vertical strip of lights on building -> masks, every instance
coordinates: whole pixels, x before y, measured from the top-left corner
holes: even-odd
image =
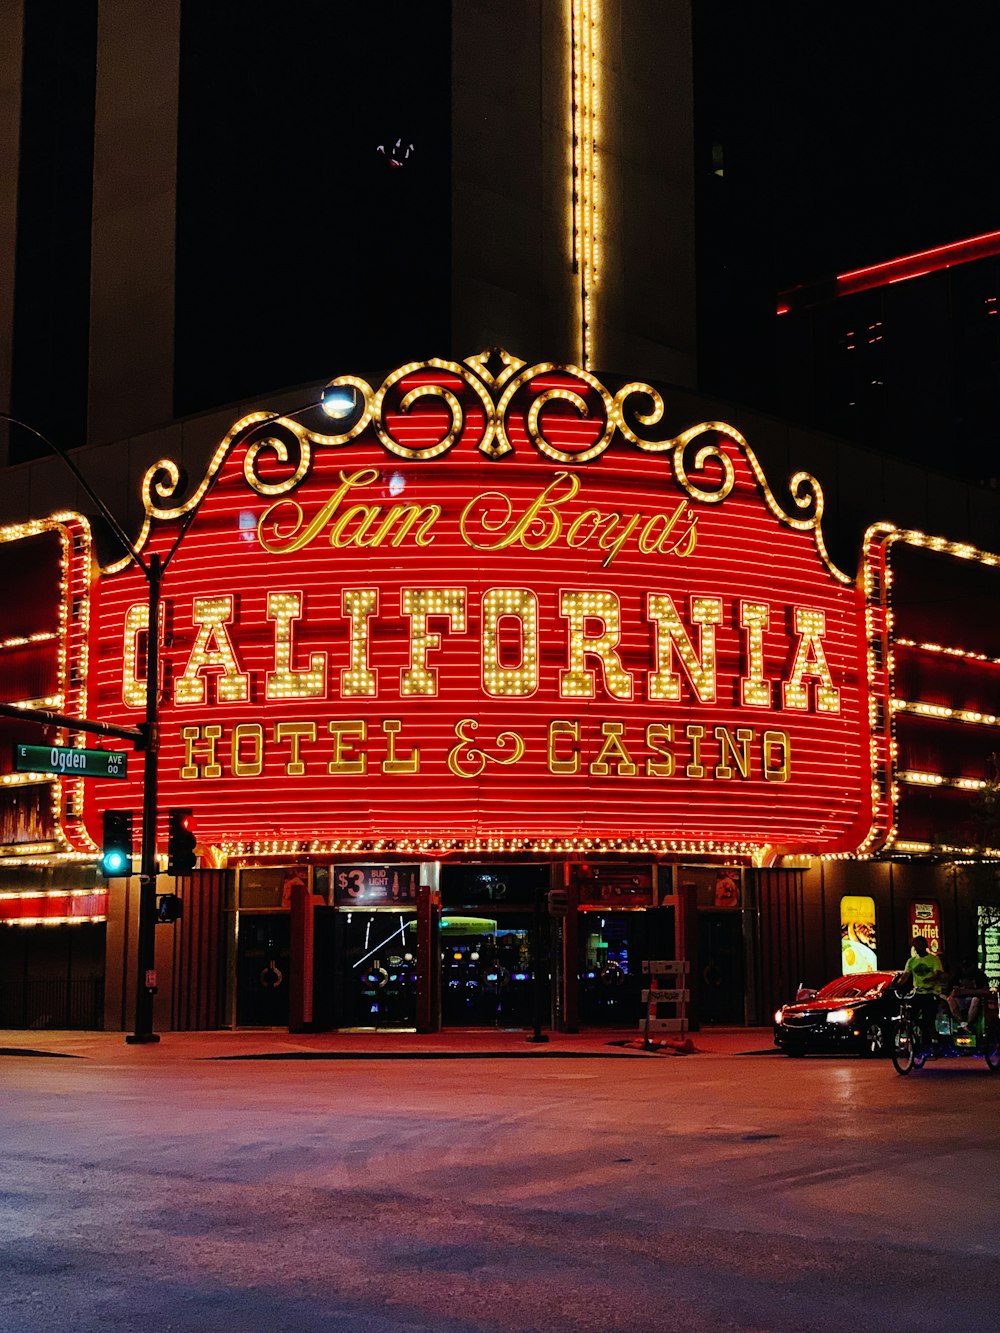
[[[570,0],[572,100],[572,186],[573,190],[572,247],[573,270],[579,280],[581,347],[581,364],[586,370],[593,367],[594,294],[599,275],[599,192],[597,150],[598,120],[598,68],[599,0]]]

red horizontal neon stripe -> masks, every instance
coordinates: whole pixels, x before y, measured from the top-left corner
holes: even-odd
[[[809,307],[823,301],[851,295],[923,276],[962,264],[1000,255],[1000,231],[994,231],[836,275],[835,279],[796,286],[779,293],[776,315],[784,315],[791,310]]]
[[[71,923],[75,921],[88,921],[97,918],[105,919],[107,914],[108,894],[106,890],[96,890],[88,893],[26,893],[14,895],[0,895],[0,922],[17,922],[33,920]]]

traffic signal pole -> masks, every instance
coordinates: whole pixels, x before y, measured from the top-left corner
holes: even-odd
[[[50,710],[31,709],[9,704],[0,704],[0,716],[18,720],[32,722],[44,727],[54,727],[65,730],[114,738],[128,741],[140,748],[144,744],[145,732],[139,727],[121,727],[89,720],[76,718]]]
[[[128,1044],[158,1043],[160,1037],[153,1032],[153,998],[156,990],[155,950],[157,857],[156,850],[158,782],[161,652],[159,628],[162,580],[192,522],[198,506],[191,507],[164,559],[152,551],[145,560],[101,497],[96,493],[65,449],[34,427],[9,413],[0,412],[0,419],[28,431],[61,458],[103,517],[130,559],[148,581],[146,716],[139,728],[121,728],[80,719],[70,719],[54,713],[17,709],[16,716],[21,720],[37,721],[42,725],[62,725],[65,729],[96,733],[133,741],[144,753],[139,913],[138,911],[137,972],[134,1031],[125,1037]],[[249,423],[231,443],[242,443],[275,421],[298,417],[317,408],[314,402],[293,411],[268,413]],[[11,715],[9,706],[0,705],[0,715]],[[220,473],[214,473],[209,482],[209,490]],[[329,412],[334,417],[345,414]]]
[[[159,553],[151,552],[147,560],[148,605],[146,696],[146,717],[142,728],[145,732],[140,877],[137,952],[137,970],[134,1029],[126,1038],[128,1044],[147,1044],[159,1042],[159,1035],[153,1032],[153,1000],[156,988],[155,973],[156,884],[157,876],[156,838],[158,787],[160,660],[160,599],[163,568]]]

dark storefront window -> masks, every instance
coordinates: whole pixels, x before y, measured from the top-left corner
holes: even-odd
[[[182,416],[274,388],[448,353],[450,319],[450,130],[451,66],[450,5],[445,0],[401,1],[355,7],[315,0],[277,7],[259,0],[183,0],[178,154],[175,411]],[[205,329],[214,330],[209,352]]]
[[[105,946],[106,928],[103,922],[60,925],[0,926],[0,1028],[65,1029],[100,1030],[104,1025]]]

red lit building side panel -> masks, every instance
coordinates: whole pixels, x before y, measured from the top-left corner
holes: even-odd
[[[919,716],[900,714],[896,720],[896,735],[898,751],[898,765],[901,770],[912,770],[939,775],[947,779],[985,779],[991,755],[1000,747],[1000,735],[995,728],[945,721]]]
[[[54,635],[51,640],[21,644],[15,642],[1,650],[3,663],[2,688],[5,703],[44,699],[59,692],[60,682],[59,645]]]
[[[0,529],[5,538],[0,543],[0,586],[5,590],[0,602],[0,642],[51,635],[58,626],[60,603],[60,563],[62,556],[62,545],[57,528],[51,525],[25,524],[17,528]]]
[[[897,838],[904,845],[909,842],[950,849],[953,855],[956,849],[968,849],[970,855],[984,844],[984,838],[988,831],[977,805],[975,793],[949,787],[923,788],[908,788],[901,803]]]
[[[7,787],[0,791],[0,847],[47,842],[54,837],[56,830],[55,813],[49,784],[27,784]],[[4,743],[4,732],[0,727],[0,743]]]
[[[884,527],[877,534],[887,560],[888,613],[891,619],[890,676],[898,790],[897,841],[924,851],[935,845],[952,848],[983,844],[984,831],[977,813],[984,784],[992,779],[993,759],[1000,743],[1000,630],[995,612],[1000,588],[1000,555],[918,532]]]
[[[893,629],[895,637],[962,650],[968,654],[1000,659],[1000,619],[995,612],[1000,596],[1000,557],[988,552],[972,554],[972,547],[918,534],[905,534],[891,543]]]
[[[814,525],[786,521],[740,437],[707,429],[681,455],[666,446],[644,449],[613,432],[594,387],[565,373],[543,372],[489,411],[472,379],[420,371],[394,386],[396,398],[436,384],[464,409],[456,441],[430,458],[457,421],[438,396],[385,408],[355,439],[334,446],[313,441],[306,466],[293,439],[284,462],[260,442],[230,449],[166,577],[160,805],[192,807],[200,842],[263,851],[482,846],[670,849],[670,843],[737,849],[854,846],[872,817],[864,594],[828,564]],[[127,566],[102,576],[95,696],[100,717],[130,724],[142,718],[143,582]],[[95,802],[138,808],[140,765],[133,782],[94,784]],[[177,533],[175,519],[153,524],[146,549],[165,551]],[[557,396],[578,393],[587,415]]]
[[[4,717],[0,717],[0,778],[13,774],[15,747],[19,743],[34,744],[45,743],[46,739],[50,742],[55,731],[51,728],[40,728],[32,723]],[[0,788],[0,800],[5,799],[9,793]]]
[[[0,922],[19,924],[45,922],[49,923],[103,920],[107,918],[108,896],[106,889],[92,892],[75,892],[69,893],[49,892],[10,894],[0,894]]]
[[[908,701],[917,701],[948,708],[1000,717],[1000,662],[982,662],[937,651],[927,651],[915,646],[897,645],[895,651],[895,691],[898,698]]]
[[[79,515],[65,514],[0,529],[0,580],[5,594],[0,600],[0,701],[25,707],[48,709],[76,717],[86,717],[90,637],[90,594],[94,573],[89,524]],[[38,844],[46,852],[93,851],[95,846],[82,827],[83,783],[13,773],[13,750],[17,742],[71,744],[68,734],[17,719],[0,719],[0,828],[0,847]]]

